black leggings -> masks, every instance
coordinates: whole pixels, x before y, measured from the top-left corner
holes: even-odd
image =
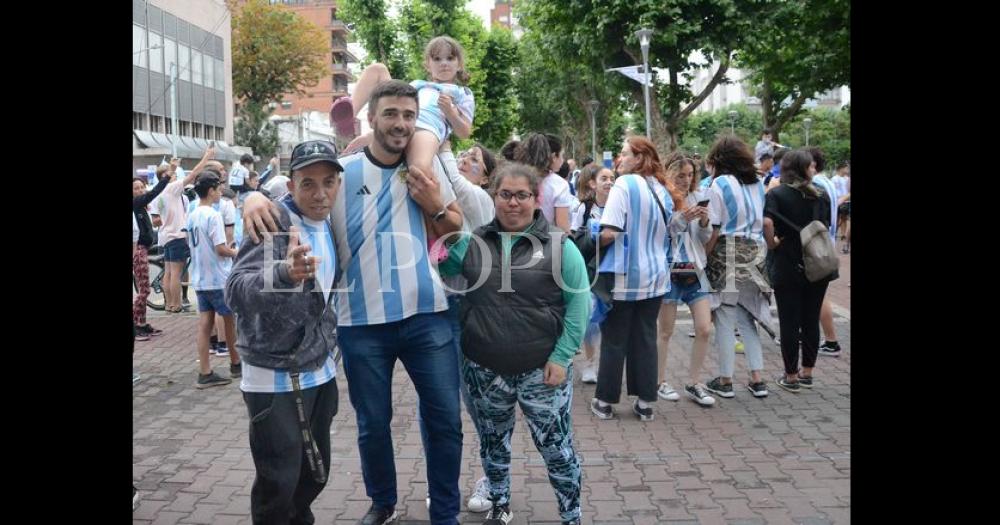
[[[802,367],[814,368],[817,359],[819,343],[819,317],[828,282],[810,283],[803,278],[797,282],[774,288],[780,326],[781,349],[786,374],[798,373],[799,346],[801,341],[802,357]]]

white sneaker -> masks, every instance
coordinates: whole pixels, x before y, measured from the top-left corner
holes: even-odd
[[[467,502],[467,508],[469,512],[480,513],[489,511],[492,507],[492,502],[489,498],[490,494],[488,478],[484,476],[477,481],[473,492]]]
[[[582,373],[581,382],[587,384],[597,384],[597,368],[595,364],[591,361],[587,361]]]
[[[428,494],[425,499],[426,507],[428,510],[430,509],[431,501],[429,494]]]
[[[667,382],[664,382],[659,385],[658,392],[658,396],[664,400],[675,401],[679,400],[680,396]]]

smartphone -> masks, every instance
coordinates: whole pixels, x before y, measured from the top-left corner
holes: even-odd
[[[703,207],[707,207],[708,206],[710,201],[709,199],[705,199],[705,200],[700,201],[696,204],[699,206]]]

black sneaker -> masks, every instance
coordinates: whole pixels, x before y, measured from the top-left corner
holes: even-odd
[[[824,355],[834,357],[838,357],[841,353],[841,348],[838,341],[831,342],[829,341],[824,341],[820,346],[818,350],[818,355]]]
[[[807,377],[799,375],[798,382],[800,387],[812,389],[813,387],[813,377],[811,376]]]
[[[230,378],[240,378],[242,375],[242,362],[234,364],[230,364]]]
[[[508,525],[512,520],[513,516],[509,508],[509,505],[494,505],[487,515],[482,525]]]
[[[203,375],[199,373],[196,388],[201,389],[217,386],[227,385],[233,381],[229,378],[224,378],[218,375],[213,371],[208,374]]]
[[[701,386],[696,384],[697,385],[685,385],[684,390],[688,396],[701,406],[711,406],[715,404],[715,398],[707,394]]]
[[[787,381],[785,377],[783,376],[777,379],[776,382],[778,386],[790,392],[795,393],[800,393],[800,381],[791,382]]]
[[[163,330],[152,327],[149,323],[145,324],[146,325],[137,326],[137,331],[141,331],[141,332],[151,336],[158,336],[162,334]]]
[[[640,408],[638,398],[633,403],[633,412],[638,416],[641,421],[653,421],[654,415],[651,407],[649,405],[645,408]]]
[[[376,508],[373,504],[366,514],[358,523],[358,525],[380,525],[391,522],[397,519],[398,516],[394,507],[382,508]]]
[[[598,402],[597,398],[593,398],[591,404],[591,412],[595,415],[600,419],[605,420],[612,419],[614,416],[613,408],[609,405],[602,407]]]
[[[724,398],[732,398],[736,396],[733,390],[732,383],[728,384],[723,384],[721,381],[721,377],[716,377],[706,384],[706,389]]]
[[[755,383],[749,383],[747,386],[748,390],[752,392],[755,397],[765,397],[768,395],[768,391],[766,387],[766,383],[764,381],[760,381]]]

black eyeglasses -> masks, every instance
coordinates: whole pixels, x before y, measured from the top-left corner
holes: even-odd
[[[495,195],[503,201],[510,202],[512,198],[516,198],[518,202],[523,203],[528,201],[534,194],[529,192],[520,191],[515,193],[506,190],[502,190]]]

